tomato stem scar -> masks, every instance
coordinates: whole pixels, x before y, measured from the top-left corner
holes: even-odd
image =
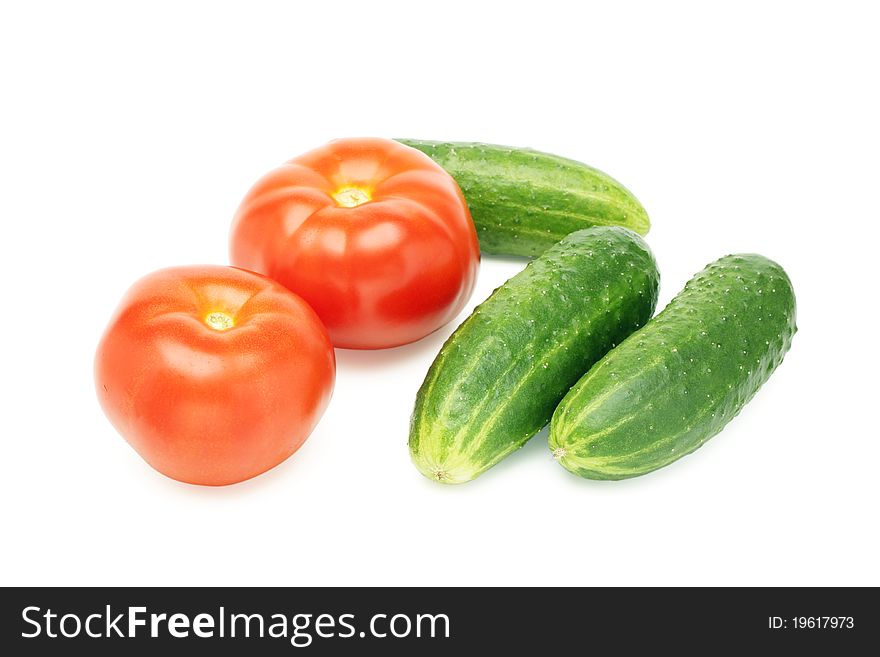
[[[215,330],[222,331],[228,330],[234,326],[233,318],[227,314],[222,312],[212,312],[205,317],[205,323],[211,328]]]
[[[355,207],[370,201],[371,197],[367,190],[356,187],[346,187],[337,191],[333,196],[338,206],[348,208]]]

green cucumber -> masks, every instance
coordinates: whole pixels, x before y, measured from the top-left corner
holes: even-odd
[[[538,151],[478,143],[439,142],[399,139],[396,140],[424,152],[445,169],[458,183],[468,203],[483,253],[535,257],[569,233],[592,226],[619,225],[646,235],[650,226],[647,213],[630,191],[608,175],[582,163]]]
[[[556,405],[586,370],[616,344],[647,322],[656,305],[659,276],[654,258],[645,242],[635,233],[620,227],[599,227],[573,232],[493,292],[449,338],[430,368],[419,391],[411,421],[409,443],[412,459],[422,474],[440,483],[468,482],[523,445],[548,422]]]
[[[567,470],[589,479],[621,479],[646,474],[691,453],[716,434],[743,408],[783,359],[796,331],[796,302],[791,282],[781,266],[757,254],[723,256],[696,275],[662,312],[595,364],[564,398],[552,417],[549,445],[555,457]]]

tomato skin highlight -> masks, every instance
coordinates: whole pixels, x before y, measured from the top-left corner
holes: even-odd
[[[249,479],[283,462],[303,444],[329,403],[335,379],[335,354],[324,326],[305,301],[268,278],[230,266],[190,266],[159,270],[139,280],[127,291],[99,343],[95,360],[95,382],[99,401],[114,427],[153,468],[174,479],[193,484],[220,486]]]
[[[446,324],[461,311],[473,291],[480,257],[476,233],[465,199],[453,178],[422,152],[388,139],[339,139],[293,159],[264,176],[247,193],[234,219],[230,239],[230,256],[232,264],[267,275],[303,297],[318,313],[337,347],[367,349],[394,347],[417,340]]]

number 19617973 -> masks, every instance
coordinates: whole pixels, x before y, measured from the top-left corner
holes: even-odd
[[[854,629],[854,618],[850,616],[800,616],[785,618],[777,616],[770,616],[768,619],[768,629]]]

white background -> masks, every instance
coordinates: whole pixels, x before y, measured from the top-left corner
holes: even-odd
[[[870,3],[734,3],[727,12],[701,3],[422,3],[336,2],[324,3],[4,3],[0,15],[0,217],[2,253],[2,445],[0,575],[3,584],[431,585],[880,584],[878,525],[880,445],[876,423],[878,186],[880,182],[877,18]],[[226,262],[229,221],[243,193],[266,169],[335,137],[365,135],[484,141],[537,148],[589,162],[623,181],[642,200],[653,220],[650,242],[662,270],[661,307],[706,263],[733,251],[759,251],[786,266],[798,294],[800,331],[785,362],[742,414],[702,450],[653,475],[618,483],[581,481],[552,462],[544,435],[471,484],[446,488],[423,479],[410,463],[406,444],[409,413],[425,371],[453,324],[414,345],[384,352],[338,352],[338,384],[329,410],[305,446],[285,464],[250,482],[218,490],[178,484],[152,471],[105,421],[92,389],[92,358],[99,335],[126,287],[142,274],[167,265]],[[524,263],[485,258],[469,310]]]

